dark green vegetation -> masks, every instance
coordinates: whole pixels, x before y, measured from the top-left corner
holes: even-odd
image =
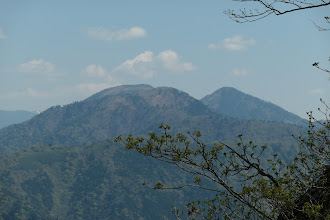
[[[75,147],[53,146],[27,148],[18,152],[8,152],[0,154],[0,219],[162,219],[166,217],[173,220],[170,210],[172,204],[183,208],[185,203],[206,195],[200,192],[191,190],[181,191],[171,191],[160,193],[141,185],[145,181],[155,183],[155,178],[174,184],[183,184],[188,175],[181,175],[177,170],[150,160],[127,150],[121,146],[116,145],[111,141],[100,144],[91,146]]]
[[[258,219],[263,218],[272,219],[276,216],[278,220],[289,219],[330,219],[330,159],[329,155],[330,137],[330,130],[329,115],[330,109],[329,104],[321,99],[326,109],[318,109],[325,116],[325,120],[320,121],[314,118],[312,112],[308,112],[309,118],[309,128],[305,136],[300,136],[296,139],[300,144],[300,150],[292,161],[283,165],[280,160],[276,160],[276,164],[269,160],[269,163],[272,167],[269,173],[268,169],[266,175],[261,174],[266,170],[260,168],[260,162],[254,167],[260,177],[251,182],[256,186],[247,185],[247,189],[242,185],[242,193],[238,196],[232,193],[227,189],[224,197],[210,201],[206,201],[206,205],[214,205],[208,207],[211,211],[206,213],[218,213],[211,210],[218,206],[219,210],[223,210],[223,200],[229,192],[229,197],[242,201],[239,196],[247,196],[249,197],[257,192],[256,197],[244,204],[241,219],[245,219],[245,216],[250,216],[250,209],[256,214]],[[309,10],[322,7],[330,6],[330,1],[299,1],[295,0],[289,1],[273,0],[275,1],[259,0],[236,0],[239,2],[246,3],[253,2],[237,10],[228,9],[225,12],[231,19],[239,23],[252,22],[257,21],[271,15],[276,15],[278,16],[303,10]],[[237,158],[245,158],[241,163],[234,163],[234,175],[238,174],[246,178],[246,174],[239,173],[241,166],[254,160],[253,155],[244,150],[243,154],[237,154],[237,149],[232,149],[232,155]],[[312,66],[327,73],[330,73],[328,68],[320,66],[318,62],[314,62]],[[318,31],[329,31],[330,29],[320,26],[313,22]],[[231,206],[224,209],[231,211],[235,218],[237,217],[237,211],[232,211]],[[330,24],[328,15],[324,17],[326,24]],[[245,207],[249,207],[248,212],[243,211]],[[249,165],[245,171],[249,171],[251,167]],[[253,206],[259,202],[260,206]],[[223,216],[228,216],[226,212]],[[252,174],[252,178],[256,177]],[[214,215],[210,217],[213,219]]]
[[[30,119],[34,116],[35,116],[35,113],[26,111],[10,111],[0,110],[0,129],[10,125],[15,124],[21,123]]]
[[[128,136],[123,139],[121,135],[117,137],[116,141],[124,143],[127,149],[132,149],[144,155],[180,168],[184,172],[196,175],[190,183],[177,186],[176,189],[183,187],[194,187],[207,192],[211,191],[215,194],[213,199],[192,202],[187,205],[187,212],[176,209],[175,214],[178,220],[184,217],[190,219],[270,219],[330,219],[330,156],[329,152],[330,140],[330,124],[328,119],[330,107],[324,102],[326,109],[324,114],[327,120],[320,122],[313,117],[312,112],[309,113],[309,128],[305,135],[297,137],[300,148],[294,159],[284,162],[278,154],[269,155],[265,154],[267,147],[255,145],[252,141],[245,143],[239,134],[240,141],[234,146],[221,142],[210,145],[202,142],[200,130],[186,135],[179,133],[175,134],[171,133],[169,125],[160,125],[161,134],[150,132],[148,138]],[[158,182],[153,188],[159,190],[172,188]]]
[[[110,139],[121,134],[126,135],[131,134],[144,135],[151,131],[155,131],[161,123],[171,124],[174,132],[184,133],[198,129],[203,133],[203,142],[208,143],[221,140],[229,144],[236,144],[238,134],[244,134],[243,140],[254,140],[255,143],[269,145],[268,155],[279,153],[286,162],[297,153],[297,143],[290,135],[306,132],[303,127],[285,123],[253,120],[243,120],[225,116],[215,112],[198,100],[179,90],[172,88],[154,88],[144,85],[136,86],[122,86],[105,90],[81,102],[76,102],[69,105],[52,107],[26,122],[0,130],[0,191],[1,219],[140,219],[150,219],[173,218],[169,208],[171,204],[179,208],[191,200],[206,199],[205,192],[187,190],[156,192],[141,185],[145,181],[152,184],[161,181],[168,186],[176,186],[184,184],[194,178],[168,166],[125,150],[123,146],[115,145]]]
[[[293,124],[300,125],[306,125],[307,121],[292,113],[291,113],[276,105],[244,93],[236,89],[229,87],[225,87],[216,91],[210,95],[205,96],[201,101],[205,104],[219,113],[229,116],[241,119],[254,120],[263,120],[280,122]]]

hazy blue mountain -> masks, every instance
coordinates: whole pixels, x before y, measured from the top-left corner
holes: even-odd
[[[249,121],[226,117],[214,112],[200,101],[192,97],[186,93],[173,88],[164,87],[156,88],[152,88],[142,85],[139,90],[139,86],[123,86],[114,88],[116,95],[111,95],[111,89],[100,92],[98,98],[90,98],[80,102],[76,102],[62,107],[58,106],[52,107],[26,122],[5,128],[0,131],[0,151],[11,150],[34,145],[74,145],[78,146],[86,144],[96,143],[116,136],[121,134],[125,135],[129,134],[144,135],[151,131],[155,131],[161,123],[171,124],[175,131],[187,132],[188,130],[193,131],[197,129],[201,131],[205,140],[209,141],[216,140],[234,140],[238,134],[244,134],[247,139],[279,143],[292,142],[291,134],[297,133],[301,132],[301,128],[287,124],[275,123],[264,121]],[[134,92],[127,92],[128,87],[130,91],[135,90]],[[110,92],[110,96],[105,94]]]
[[[201,199],[208,199],[204,191],[190,189],[177,191],[155,191],[141,185],[145,181],[153,185],[160,181],[169,186],[179,186],[194,178],[180,172],[174,167],[156,161],[128,150],[112,141],[113,137],[122,134],[144,135],[151,131],[159,132],[158,127],[161,123],[171,124],[174,133],[179,131],[184,133],[198,129],[202,132],[201,142],[209,143],[218,139],[234,146],[237,141],[236,135],[244,134],[243,139],[247,141],[252,140],[257,143],[269,146],[266,154],[271,155],[277,153],[285,160],[295,155],[297,148],[296,142],[290,135],[304,132],[303,128],[290,124],[256,120],[243,120],[222,115],[212,110],[202,102],[179,90],[166,87],[154,88],[145,85],[121,86],[102,91],[81,102],[77,102],[64,106],[54,106],[23,123],[0,129],[0,151],[10,151],[0,153],[0,219],[167,219],[174,219],[170,211],[170,204],[183,209],[186,202]]]
[[[213,93],[202,98],[201,101],[205,104],[219,113],[229,116],[241,119],[254,120],[263,120],[280,122],[301,125],[306,125],[306,121],[295,114],[291,113],[276,105],[271,103],[242,92],[234,88],[228,87],[224,87],[219,89]]]
[[[0,129],[7,126],[15,124],[21,123],[30,119],[37,114],[35,113],[21,110],[13,111],[0,110]]]

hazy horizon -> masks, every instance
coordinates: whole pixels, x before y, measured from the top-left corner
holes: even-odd
[[[327,7],[293,13],[281,16],[271,16],[252,23],[238,24],[228,18],[222,11],[229,9],[238,9],[253,4],[230,1],[168,1],[164,2],[142,1],[59,1],[53,2],[39,1],[19,2],[14,0],[9,2],[0,0],[0,110],[17,110],[42,111],[54,105],[63,105],[82,100],[106,88],[126,84],[147,84],[154,87],[165,86],[177,88],[199,99],[222,87],[233,87],[243,92],[273,103],[306,119],[306,112],[321,107],[320,97],[326,101],[330,94],[328,75],[312,66],[316,61],[327,68],[330,48],[329,37],[330,32],[319,32],[312,22],[320,25],[324,24],[323,17],[327,15]]]

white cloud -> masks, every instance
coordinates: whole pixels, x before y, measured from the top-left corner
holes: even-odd
[[[234,68],[231,73],[231,75],[235,76],[240,77],[248,75],[248,71],[244,69]]]
[[[146,51],[140,54],[131,60],[127,60],[113,70],[116,73],[120,72],[127,73],[137,76],[147,78],[153,77],[156,72],[165,71],[172,73],[182,72],[194,70],[196,68],[190,63],[180,61],[180,58],[177,53],[171,50],[166,50],[154,56],[152,51]]]
[[[113,70],[116,73],[120,72],[127,73],[138,76],[146,78],[149,78],[153,76],[155,72],[153,64],[153,52],[149,51],[145,51],[134,58],[130,60],[127,60],[121,64]]]
[[[116,30],[116,31],[104,28],[105,27],[96,27],[88,28],[87,32],[89,37],[94,39],[101,40],[109,41],[120,40],[131,40],[139,38],[147,37],[147,33],[145,29],[141,27],[135,26],[133,28],[127,29]]]
[[[313,89],[308,91],[309,94],[316,95],[320,95],[324,94],[324,90],[317,88],[318,89]]]
[[[83,72],[87,73],[88,76],[93,77],[104,77],[106,75],[106,71],[102,66],[93,64],[91,64],[87,66],[83,71]]]
[[[6,37],[3,32],[2,28],[0,28],[0,39],[5,39]]]
[[[109,72],[104,68],[100,65],[92,64],[90,64],[81,71],[81,73],[88,76],[89,77],[93,78],[97,78],[103,80],[103,82],[112,82],[113,80],[113,79]]]
[[[18,70],[20,72],[34,73],[43,74],[47,74],[52,73],[55,69],[55,65],[49,62],[42,60],[44,59],[40,59],[38,60],[32,60],[26,63],[20,64]]]
[[[165,69],[176,72],[181,72],[194,70],[196,68],[191,64],[193,63],[185,63],[181,62],[179,57],[177,53],[171,50],[165,50],[158,55],[157,58],[163,65]]]
[[[209,44],[208,48],[216,50],[217,49],[224,49],[230,51],[240,51],[247,50],[249,46],[252,46],[256,44],[255,40],[252,38],[248,39],[244,39],[242,35],[235,35],[235,36],[231,38],[227,38],[217,43],[213,43]]]

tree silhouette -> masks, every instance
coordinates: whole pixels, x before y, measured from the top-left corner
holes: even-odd
[[[195,201],[188,204],[186,213],[173,208],[173,212],[178,219],[186,218],[191,219],[293,219],[300,217],[307,219],[321,219],[330,218],[330,206],[329,201],[330,190],[329,183],[330,177],[329,173],[330,165],[330,135],[329,108],[324,101],[325,107],[324,114],[327,120],[319,121],[314,118],[311,111],[309,115],[309,129],[306,135],[302,135],[296,138],[300,145],[300,150],[297,156],[293,159],[292,163],[286,164],[276,154],[269,156],[265,146],[259,147],[252,142],[244,143],[242,136],[238,135],[239,141],[235,147],[222,142],[207,145],[201,141],[201,132],[197,131],[184,135],[180,133],[170,134],[170,125],[160,125],[161,132],[158,136],[155,132],[150,132],[148,138],[128,136],[124,138],[120,136],[115,140],[125,144],[126,148],[156,159],[163,162],[171,164],[194,176],[190,183],[173,187],[168,187],[160,182],[153,186],[146,185],[156,190],[177,189],[188,187],[196,187],[202,190],[211,191],[217,193],[213,199],[204,201]]]

